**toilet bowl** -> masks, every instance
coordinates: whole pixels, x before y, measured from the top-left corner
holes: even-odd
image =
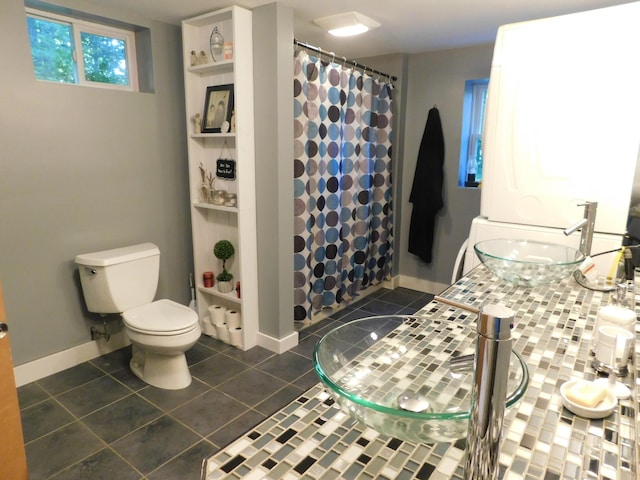
[[[155,302],[128,310],[122,314],[125,331],[132,344],[132,357],[130,363],[130,368],[135,375],[148,384],[159,388],[172,390],[185,388],[190,385],[192,379],[186,361],[185,352],[193,346],[200,337],[201,333],[197,314],[191,309],[167,299],[162,299]]]
[[[78,266],[83,293],[88,311],[103,314],[118,313],[122,315],[125,331],[132,344],[132,356],[130,367],[133,373],[145,382],[158,388],[175,390],[187,387],[192,382],[184,353],[195,344],[201,335],[198,315],[190,308],[167,299],[153,301],[158,286],[160,250],[152,242],[135,245],[75,256],[75,262]]]

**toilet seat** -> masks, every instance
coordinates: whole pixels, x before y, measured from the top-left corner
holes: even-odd
[[[145,305],[139,306],[123,312],[123,320],[127,328],[139,333],[153,335],[177,335],[191,331],[198,325],[198,315],[190,308],[167,299],[162,299]]]

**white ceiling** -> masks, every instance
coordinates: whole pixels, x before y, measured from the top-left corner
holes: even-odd
[[[504,24],[559,15],[632,2],[634,0],[279,0],[281,4],[294,8],[296,39],[349,58],[358,58],[393,53],[414,53],[432,50],[438,50],[494,42],[497,27]],[[274,2],[274,0],[158,0],[92,0],[97,3],[140,13],[147,17],[169,23],[179,24],[180,20],[234,4],[250,9]],[[349,11],[358,11],[378,21],[382,26],[365,34],[356,37],[337,39],[324,32],[313,23],[313,19]]]

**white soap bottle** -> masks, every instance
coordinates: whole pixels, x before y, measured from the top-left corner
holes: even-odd
[[[598,338],[598,331],[599,327],[607,325],[613,325],[625,329],[635,336],[635,330],[637,319],[635,311],[628,306],[627,297],[627,284],[617,284],[616,293],[610,304],[600,308],[597,315],[592,338],[591,352],[594,353]]]

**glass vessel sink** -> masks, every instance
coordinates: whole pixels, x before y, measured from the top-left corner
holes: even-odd
[[[505,281],[514,285],[530,287],[552,283],[571,276],[585,258],[581,252],[568,246],[524,240],[494,239],[479,242],[474,245],[474,249],[481,262],[494,274]]]
[[[466,369],[450,368],[449,358],[475,353],[476,329],[451,320],[409,316],[376,316],[353,321],[330,331],[316,345],[313,357],[314,367],[322,382],[337,403],[354,418],[381,433],[403,440],[422,443],[449,442],[465,437],[467,432],[474,372],[471,364]],[[526,365],[516,353],[512,352],[509,368],[507,407],[512,405],[524,395],[528,382],[528,371]],[[407,411],[406,398],[419,399],[417,412],[413,406]]]

